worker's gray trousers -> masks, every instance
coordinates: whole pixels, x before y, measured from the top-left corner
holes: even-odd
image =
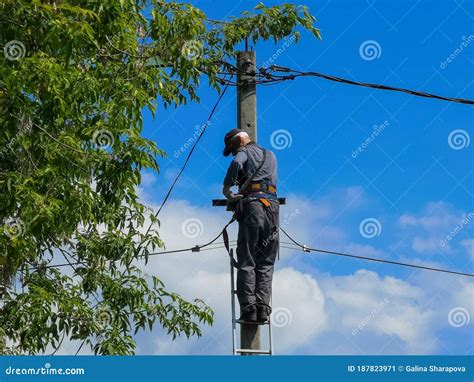
[[[258,199],[242,201],[238,210],[237,218],[239,225],[237,248],[237,260],[238,264],[237,277],[237,294],[242,314],[254,309],[257,305],[267,307],[267,313],[271,313],[270,305],[274,267],[275,262],[279,247],[279,201],[267,199],[271,206],[266,206]]]

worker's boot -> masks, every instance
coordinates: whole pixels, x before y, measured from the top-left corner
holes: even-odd
[[[242,312],[240,317],[239,320],[249,322],[256,322],[257,320],[257,311],[255,307],[252,307],[252,308],[246,311]]]
[[[261,323],[264,323],[268,321],[268,308],[265,306],[258,305],[257,308],[257,321]]]

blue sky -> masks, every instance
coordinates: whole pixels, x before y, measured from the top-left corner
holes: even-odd
[[[315,78],[301,78],[294,81],[258,88],[258,142],[275,152],[279,165],[279,194],[288,198],[288,205],[281,208],[281,219],[289,219],[286,229],[297,239],[311,246],[459,270],[473,274],[473,146],[471,142],[474,110],[471,106],[334,83]],[[289,354],[473,354],[474,285],[471,279],[314,254],[305,256],[296,251],[282,250],[282,258],[276,267],[274,300],[292,319],[292,323],[276,332],[276,347],[281,340],[281,352]],[[404,87],[447,96],[474,99],[473,73],[474,53],[474,1],[339,1],[305,2],[317,18],[323,40],[317,40],[304,30],[298,44],[290,43],[274,62],[279,65],[331,74],[354,80]],[[216,235],[229,217],[225,211],[210,207],[211,198],[220,198],[221,184],[229,159],[222,157],[223,134],[236,125],[236,90],[230,87],[161,216],[163,237],[169,250],[203,242]],[[171,342],[163,333],[138,337],[139,353],[228,354],[230,343],[227,289],[216,291],[213,285],[228,287],[226,256],[221,252],[199,261],[195,254],[155,260],[146,269],[163,278],[169,286],[189,297],[204,297],[209,292],[218,320],[199,340]],[[194,135],[196,127],[204,123],[217,97],[203,78],[199,93],[201,102],[170,110],[159,110],[155,121],[145,112],[144,133],[168,153],[168,158],[160,160],[161,174],[145,174],[142,195],[147,204],[157,207],[189,152],[176,157],[172,154]],[[222,19],[252,8],[256,1],[207,1],[191,1],[211,18]],[[284,43],[256,43],[257,62],[261,65],[283,47]],[[196,237],[182,236],[183,225],[195,218],[201,231]],[[362,224],[366,218],[376,222],[377,235],[369,238]],[[283,148],[270,138],[276,132],[292,143]],[[375,46],[375,57],[361,53],[366,44]],[[370,143],[354,157],[353,152],[368,139]],[[374,137],[374,126],[382,126],[382,132]],[[362,323],[363,330],[354,335],[354,329]],[[267,0],[266,5],[281,3]]]

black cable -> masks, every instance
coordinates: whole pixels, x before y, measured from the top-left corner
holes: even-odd
[[[205,248],[210,245],[222,235],[222,230],[221,233],[214,239],[210,242],[200,246],[196,245],[197,246],[187,248],[172,250],[156,252],[149,254],[149,256],[168,254],[187,252],[192,251],[197,252],[196,248],[199,248],[199,251],[205,251],[217,249],[225,248],[222,242],[215,243],[216,246],[208,248]],[[57,268],[67,266],[82,265],[86,265],[81,262],[75,262],[73,263],[69,262],[67,263],[56,264],[34,267],[32,267],[28,270],[35,270],[39,268],[42,269],[53,268]],[[291,249],[297,249],[297,248],[281,246],[284,248]],[[230,240],[230,243],[236,243],[238,240]],[[281,244],[292,244],[287,242],[281,242]],[[227,223],[226,227],[229,225]]]
[[[214,113],[223,97],[225,93],[229,86],[227,83],[223,91],[219,96],[208,117],[203,129],[202,130],[191,149],[181,169],[175,178],[165,197],[158,210],[154,215],[155,218],[157,218],[168,199],[178,180],[186,167],[186,166],[190,159],[192,154],[197,146],[198,143],[204,134]],[[151,222],[144,236],[148,235],[148,234],[153,224]]]
[[[209,243],[205,244],[205,245],[186,248],[173,250],[164,251],[156,252],[149,254],[149,256],[169,254],[179,253],[186,252],[198,252],[194,249],[199,248],[199,251],[206,251],[224,248],[223,242],[218,242],[215,246],[208,248],[202,249],[207,246],[211,244]],[[29,269],[30,271],[39,269],[58,268],[67,266],[82,265],[87,265],[82,262],[73,262],[75,263],[67,262],[69,263],[64,263],[32,267]],[[236,243],[236,240],[231,241]]]
[[[305,72],[281,66],[273,65],[267,69],[263,68],[259,68],[259,71],[255,73],[256,77],[255,81],[247,81],[247,83],[266,85],[274,84],[293,79],[306,76],[313,76],[333,81],[352,85],[365,87],[383,90],[387,90],[401,92],[421,97],[437,99],[452,102],[474,105],[474,101],[473,100],[441,96],[429,93],[384,85],[355,81],[343,78],[311,71],[309,72]],[[280,76],[269,73],[268,70],[289,73],[297,73],[284,76]],[[233,71],[238,71],[238,68],[228,63],[224,63],[231,67]],[[236,86],[236,83],[232,83],[232,86]]]
[[[296,245],[306,252],[316,252],[354,258],[359,259],[390,264],[403,266],[421,269],[440,272],[465,276],[470,277],[474,277],[474,274],[465,273],[437,268],[423,266],[412,264],[393,261],[380,259],[376,258],[353,255],[339,252],[331,251],[308,247],[297,242],[280,226],[280,230]]]
[[[217,101],[212,109],[202,130],[191,149],[181,169],[178,174],[174,180],[165,197],[160,207],[155,215],[155,219],[158,216],[169,197],[177,182],[183,172],[193,153],[204,133],[209,125],[210,120],[212,117],[223,96],[228,88],[229,84],[227,84],[224,88]],[[145,235],[149,233],[150,226]]]
[[[215,242],[218,238],[222,236],[225,229],[236,220],[233,215],[232,217],[223,228],[217,236],[210,241],[202,245],[195,245],[197,246],[187,248],[172,250],[150,253],[149,256],[164,254],[168,254],[186,252],[190,251],[195,252],[200,252],[200,251],[216,249],[223,248],[226,246],[222,245],[216,247],[206,248]],[[50,268],[57,268],[67,266],[82,265],[86,265],[82,262],[78,261],[79,262],[71,263],[71,262],[59,264],[48,265],[31,267],[29,270],[45,269]],[[216,244],[225,244],[224,242],[220,242]],[[236,242],[236,240],[233,240],[229,242]]]
[[[311,71],[309,72],[304,72],[284,67],[274,65],[268,68],[269,70],[288,73],[297,73],[286,76],[280,76],[281,79],[292,80],[299,77],[308,76],[313,76],[337,82],[353,85],[377,89],[401,92],[421,97],[437,99],[452,102],[474,105],[474,101],[466,99],[447,97],[437,95],[419,91],[415,91],[408,89],[376,84],[354,81],[343,78]]]

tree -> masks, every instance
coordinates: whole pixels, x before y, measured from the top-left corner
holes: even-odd
[[[201,299],[190,302],[167,290],[157,277],[146,277],[137,264],[147,261],[150,253],[164,246],[157,229],[159,222],[150,209],[140,203],[136,191],[143,169],[159,170],[158,159],[166,155],[154,142],[141,136],[143,110],[147,108],[155,115],[160,108],[179,107],[190,101],[200,101],[196,91],[202,76],[207,75],[211,87],[220,93],[222,63],[233,59],[235,46],[247,38],[277,41],[288,36],[299,36],[297,29],[303,27],[319,37],[314,18],[305,7],[288,4],[270,7],[260,4],[252,11],[226,21],[209,20],[203,12],[190,4],[155,0],[120,0],[103,2],[64,0],[0,1],[0,44],[3,50],[0,61],[0,270],[3,280],[0,286],[0,352],[5,353],[43,353],[49,345],[58,350],[64,338],[80,341],[98,354],[134,354],[134,333],[161,325],[172,337],[201,335],[200,325],[213,323],[213,312]],[[67,267],[52,266],[52,259],[63,259]],[[14,276],[20,279],[21,287],[14,289]],[[150,230],[144,225],[148,218],[153,224]]]

